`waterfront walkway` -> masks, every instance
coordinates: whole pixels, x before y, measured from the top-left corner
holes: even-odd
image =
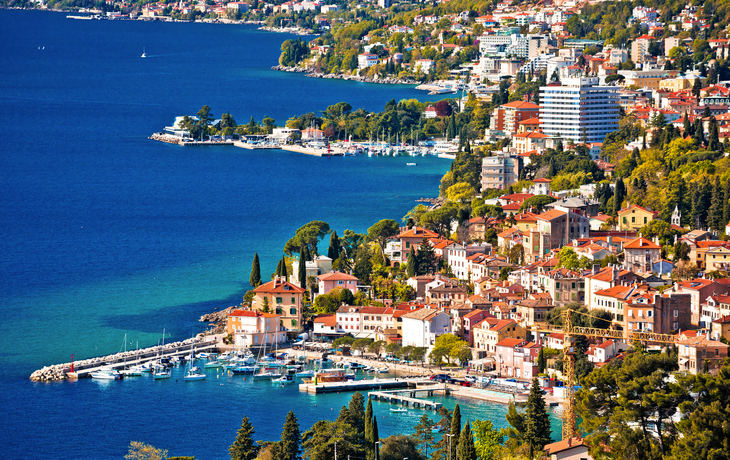
[[[408,406],[426,408],[434,410],[438,410],[442,405],[442,403],[416,398],[419,393],[425,393],[425,396],[432,396],[437,392],[441,392],[445,395],[449,395],[449,388],[445,385],[430,385],[426,387],[413,389],[389,391],[379,391],[369,392],[368,396],[376,400],[385,401],[392,403]],[[428,382],[431,383],[430,379]]]

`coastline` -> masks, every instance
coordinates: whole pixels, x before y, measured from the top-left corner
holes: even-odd
[[[326,74],[300,67],[289,67],[281,65],[271,66],[271,70],[295,73],[304,73],[306,77],[312,78],[331,79],[338,79],[366,83],[389,84],[418,85],[418,82],[409,78],[399,78],[387,77],[381,78],[377,76],[373,78],[354,75],[348,75],[343,73],[333,74]]]

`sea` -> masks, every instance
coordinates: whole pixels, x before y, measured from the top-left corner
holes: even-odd
[[[184,383],[177,372],[169,382],[142,378],[104,383],[87,379],[74,382],[32,383],[29,374],[46,365],[155,345],[165,332],[165,341],[186,339],[204,330],[200,315],[240,303],[246,291],[254,252],[260,255],[263,275],[273,272],[284,245],[297,228],[312,220],[324,220],[341,235],[347,228],[361,233],[383,217],[400,220],[422,197],[434,197],[450,161],[430,157],[417,159],[417,166],[405,166],[412,158],[322,158],[281,151],[250,151],[227,146],[190,148],[154,142],[147,137],[171,124],[176,116],[195,113],[207,104],[215,117],[229,111],[240,124],[270,116],[280,125],[298,114],[321,111],[340,101],[375,112],[392,99],[430,98],[412,87],[317,79],[270,70],[277,62],[282,41],[296,36],[259,31],[251,25],[75,20],[57,12],[0,10],[0,310],[0,405],[5,435],[2,459],[122,459],[131,441],[140,441],[169,450],[169,455],[193,455],[198,459],[225,459],[244,415],[255,425],[257,440],[277,440],[287,411],[294,410],[304,431],[319,419],[334,419],[352,394],[311,395],[299,393],[296,386],[280,387],[211,371],[206,382]],[[411,432],[422,412],[391,413],[387,404],[375,403],[381,436]],[[503,405],[444,397],[447,408],[460,403],[465,419],[491,419],[496,427],[505,427]],[[553,437],[559,432],[559,420],[554,416]]]

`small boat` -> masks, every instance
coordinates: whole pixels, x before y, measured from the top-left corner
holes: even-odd
[[[313,377],[314,375],[314,371],[312,370],[306,370],[308,371],[303,371],[297,372],[296,377],[299,378],[306,378]]]
[[[146,57],[146,52],[144,48],[143,47],[143,52],[141,56],[141,58],[146,58],[147,56]]]
[[[201,380],[205,380],[206,376],[201,370],[199,367],[195,366],[191,367],[184,377],[184,380],[187,381]]]
[[[98,371],[91,374],[92,379],[107,380],[117,380],[122,379],[122,374],[110,366],[102,366]]]
[[[156,369],[153,374],[153,379],[156,380],[169,379],[171,376],[171,371],[163,367],[159,367],[161,368]]]
[[[385,373],[389,372],[389,368],[385,367],[387,368],[380,368],[375,370],[376,373]]]
[[[286,384],[290,384],[294,383],[295,379],[294,381],[295,374],[293,374],[289,373],[289,374],[282,375],[280,378],[272,380],[273,383],[278,383],[283,385]]]
[[[257,369],[253,366],[238,366],[231,369],[229,370],[235,374],[254,374],[256,370]]]
[[[142,367],[139,365],[135,365],[121,371],[120,372],[122,375],[127,376],[142,376],[144,371]]]
[[[416,163],[406,163],[407,166],[415,166],[418,164]]]
[[[204,368],[207,369],[213,369],[220,368],[224,365],[221,362],[217,361],[212,361],[214,362],[209,362],[204,365]]]
[[[407,409],[405,408],[390,408],[390,411],[393,412],[398,412],[400,413],[407,412]]]
[[[253,375],[253,379],[256,380],[271,380],[280,377],[281,375],[280,373],[272,372],[260,372]]]

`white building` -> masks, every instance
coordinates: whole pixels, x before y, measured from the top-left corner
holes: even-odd
[[[519,157],[513,155],[507,152],[496,152],[495,156],[485,157],[482,161],[481,182],[483,191],[490,188],[505,189],[518,181],[520,172],[520,166]]]
[[[545,86],[540,88],[541,94],[541,105],[540,116],[543,132],[548,135],[572,140],[576,143],[602,143],[608,133],[618,130],[619,110],[618,96],[615,87],[598,87],[599,78],[567,78],[562,82],[562,86]]]
[[[426,347],[433,348],[437,337],[443,334],[451,332],[451,319],[449,315],[439,310],[435,310],[427,308],[423,308],[406,314],[402,316],[402,346]]]
[[[363,69],[378,64],[378,56],[374,54],[368,53],[363,53],[358,56],[358,68]]]
[[[307,278],[312,277],[317,277],[322,274],[331,272],[332,268],[332,259],[325,256],[318,256],[315,260],[306,262],[305,264],[306,274]],[[293,272],[290,276],[290,282],[296,286],[301,287],[301,283],[298,278],[299,268],[299,260],[292,261],[292,268]]]

